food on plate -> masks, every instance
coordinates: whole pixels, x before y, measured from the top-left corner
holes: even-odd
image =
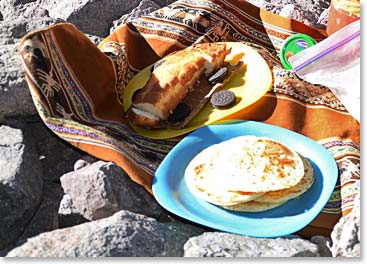
[[[226,209],[237,211],[245,211],[254,212],[268,210],[281,205],[290,199],[296,198],[310,188],[314,180],[314,172],[311,164],[308,160],[278,141],[266,137],[246,136],[240,136],[209,146],[196,155],[189,163],[185,171],[184,177],[189,190],[197,197],[211,203],[221,206]]]
[[[236,101],[236,97],[234,93],[234,92],[227,90],[221,90],[216,92],[211,96],[211,97],[210,101],[213,107],[220,109],[227,108],[233,105]]]
[[[280,206],[286,202],[277,203],[265,202],[259,202],[255,200],[253,201],[245,202],[232,205],[222,205],[223,208],[234,211],[243,212],[260,212],[272,209],[276,207]]]
[[[305,158],[301,156],[304,166],[304,176],[295,186],[288,188],[280,190],[274,191],[270,191],[266,193],[261,197],[257,199],[255,201],[262,202],[282,203],[284,202],[297,197],[307,191],[312,185],[314,181],[314,170],[311,163]]]
[[[132,99],[132,106],[128,109],[127,114],[129,120],[134,124],[146,128],[182,128],[186,126],[204,106],[210,98],[213,93],[223,88],[223,87],[243,65],[243,61],[239,61],[234,65],[225,61],[226,57],[231,52],[231,48],[224,43],[206,43],[202,44],[196,44],[184,49],[170,54],[165,57],[154,65],[149,79],[145,85],[135,93]]]
[[[238,203],[250,201],[260,197],[263,193],[259,192],[232,191],[223,187],[223,182],[219,182],[221,177],[213,173],[215,162],[217,162],[221,155],[222,145],[220,144],[215,144],[205,149],[193,158],[195,159],[190,162],[185,171],[185,180],[190,190],[195,196],[217,205],[230,205]],[[215,177],[215,181],[211,181],[214,179]]]

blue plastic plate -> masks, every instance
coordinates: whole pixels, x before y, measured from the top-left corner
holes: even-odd
[[[238,234],[256,237],[276,237],[294,233],[306,226],[319,214],[332,194],[337,180],[338,170],[336,163],[330,152],[321,145],[307,137],[292,131],[272,125],[250,121],[244,121],[227,124],[209,125],[201,128],[190,134],[180,141],[169,153],[162,162],[156,172],[153,183],[153,193],[159,203],[169,211],[181,217],[202,225],[215,229]],[[184,180],[184,172],[187,165],[194,156],[206,147],[240,135],[251,135],[268,137],[278,141],[291,148],[310,160],[315,170],[315,180],[311,188],[299,197],[291,200],[279,207],[263,212],[235,212],[223,209],[198,198],[191,194]]]

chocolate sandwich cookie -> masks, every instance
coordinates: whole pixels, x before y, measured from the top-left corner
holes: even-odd
[[[235,103],[236,99],[234,92],[227,90],[221,90],[219,91],[214,93],[211,97],[210,101],[214,108],[227,108],[231,106]]]
[[[218,70],[212,75],[208,78],[209,83],[213,84],[213,85],[220,82],[225,79],[229,72],[228,68],[227,67],[223,67]]]
[[[168,119],[169,122],[174,123],[179,122],[183,120],[190,114],[190,110],[187,104],[183,103],[179,103],[177,106],[170,115]]]
[[[160,60],[155,63],[151,69],[151,73],[152,72],[164,63],[166,61],[163,59],[161,60]]]

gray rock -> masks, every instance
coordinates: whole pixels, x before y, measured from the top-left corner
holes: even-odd
[[[311,21],[313,25],[316,25],[322,12],[330,6],[330,1],[332,0],[316,0],[318,1],[312,0],[294,0],[295,4],[303,11],[303,15],[310,21]]]
[[[302,10],[299,9],[296,5],[292,4],[288,4],[281,8],[280,12],[278,14],[281,16],[294,19],[295,20],[300,21],[305,24],[308,25],[312,25],[312,21],[311,23],[303,14]]]
[[[322,27],[318,22],[320,17],[324,10],[328,8],[330,4],[330,0],[305,0],[307,1],[301,0],[250,0],[251,3],[270,12],[286,17],[294,19],[311,26],[316,27]]]
[[[36,110],[32,101],[30,93],[27,85],[25,80],[23,71],[21,67],[21,63],[20,58],[16,50],[18,45],[14,44],[9,44],[7,45],[0,45],[0,120],[6,116],[10,116],[18,114],[24,115],[29,114],[35,114]]]
[[[45,27],[51,24],[57,23],[59,20],[51,18],[47,15],[47,11],[30,5],[34,3],[28,4],[29,8],[24,8],[23,4],[34,1],[25,1],[3,0],[0,3],[0,7],[2,19],[0,19],[0,120],[4,119],[4,116],[29,115],[36,113],[25,79],[21,60],[17,47],[20,40],[27,32]]]
[[[74,205],[71,197],[67,194],[65,194],[61,200],[58,212],[59,224],[60,228],[70,227],[73,226],[87,222],[89,221],[82,216]]]
[[[112,24],[112,22],[131,10],[138,5],[141,0],[120,1],[118,0],[97,0],[93,1],[89,0],[57,1],[44,1],[39,5],[49,10],[50,17],[59,18],[74,24],[83,32],[101,37],[106,37],[109,33],[109,29]]]
[[[74,163],[74,171],[78,170],[91,164],[97,161],[98,160],[90,156],[84,156],[82,157]]]
[[[88,155],[58,137],[49,129],[45,125],[41,120],[39,116],[34,115],[32,116],[19,116],[15,118],[8,118],[4,120],[4,124],[12,127],[21,129],[29,134],[29,136],[35,147],[38,159],[39,159],[43,169],[43,176],[45,181],[55,182],[59,182],[61,176],[73,170],[73,165],[78,159],[83,159],[91,163],[97,161],[98,159]]]
[[[153,0],[153,2],[154,2],[161,7],[167,6],[168,5],[178,0]]]
[[[183,245],[190,237],[199,235],[202,231],[201,229],[187,225],[178,225],[170,223],[160,223],[153,219],[142,215],[136,214],[126,211],[120,211],[111,217],[79,225],[74,227],[61,229],[45,233],[30,239],[24,244],[8,253],[6,257],[100,257],[104,256],[129,257],[160,257],[164,256],[175,257],[179,257],[183,255]]]
[[[49,11],[46,9],[36,5],[33,5],[24,10],[23,15],[26,18],[32,19],[37,18],[42,18],[49,17]]]
[[[321,236],[312,236],[310,240],[311,242],[318,245],[319,249],[319,253],[321,257],[331,257],[332,255],[331,250],[330,252],[331,239],[327,237]]]
[[[60,184],[49,182],[45,182],[43,190],[42,199],[40,205],[37,210],[29,224],[25,229],[22,235],[19,239],[21,241],[45,232],[51,231],[59,228],[58,215],[58,211],[59,205],[63,195],[63,192]]]
[[[14,39],[12,43],[16,43],[29,32],[34,30],[38,30],[44,28],[48,26],[56,23],[63,22],[63,20],[59,18],[52,18],[48,16],[47,10],[40,8],[36,8],[34,9],[27,9],[24,14],[19,15],[14,17],[11,17],[0,22],[1,27],[0,30],[0,37],[4,42],[4,39],[10,38]]]
[[[29,3],[20,3],[16,1],[12,0],[2,0],[1,2],[0,0],[0,5],[3,15],[3,19],[7,21],[12,21],[12,20],[21,18],[22,19],[27,19],[44,18],[49,17],[47,9],[45,9],[39,6],[39,1],[29,1]]]
[[[110,30],[111,33],[117,30],[121,25],[135,20],[135,19],[154,11],[160,8],[160,6],[154,2],[150,0],[142,0],[139,5],[135,8],[129,13],[122,16],[122,17],[115,21],[113,21],[113,26]]]
[[[33,103],[25,78],[23,67],[20,56],[18,52],[18,44],[20,40],[27,32],[45,27],[60,21],[48,17],[41,19],[33,19],[15,18],[9,21],[0,21],[0,119],[2,119],[6,116],[31,115],[37,113]]]
[[[328,20],[329,11],[330,9],[328,8],[326,9],[321,13],[319,18],[316,24],[316,27],[322,29],[324,29],[325,30],[327,26]]]
[[[1,0],[0,3],[0,9],[2,12],[4,20],[10,21],[16,18],[22,17],[29,18],[33,18],[46,17],[43,15],[48,14],[48,10],[40,6],[41,1],[37,0],[30,1],[8,0]]]
[[[85,159],[89,159],[89,163],[98,160],[87,155],[69,144],[58,137],[50,130],[43,124],[39,117],[34,117],[34,120],[26,122],[27,128],[33,136],[34,140],[41,163],[43,165],[44,177],[45,180],[58,182],[63,174],[67,173],[73,170],[73,164],[78,160],[82,158]]]
[[[142,187],[133,182],[123,170],[112,162],[108,162],[98,161],[98,162],[66,174],[61,177],[61,183],[65,193],[69,195],[72,199],[72,203],[80,214],[85,218],[89,220],[95,220],[110,216],[116,212],[122,210],[128,210],[157,218],[161,214],[162,209],[152,196],[145,191]]]
[[[19,129],[14,129],[3,124],[0,128],[0,220],[0,250],[16,240],[20,236],[38,208],[41,199],[43,183],[42,176],[42,168],[37,156],[31,140]]]
[[[89,165],[89,163],[87,161],[80,159],[76,161],[74,165],[74,171],[78,170]]]
[[[351,212],[347,215],[341,218],[334,228],[331,234],[332,244],[330,249],[333,257],[360,257],[360,213],[359,198],[357,198],[355,206]]]
[[[94,44],[98,45],[103,39],[104,38],[95,35],[87,34],[86,35]]]
[[[267,3],[267,1],[265,0],[247,0],[247,2],[249,2],[254,5],[261,8],[265,8]]]
[[[59,214],[66,215],[77,213],[77,209],[73,204],[72,198],[67,194],[65,194],[62,199],[60,203],[59,209],[58,212]]]
[[[312,257],[319,256],[318,250],[318,246],[306,240],[301,239],[295,236],[289,237],[272,239],[262,238],[255,238],[226,233],[214,232],[207,232],[199,236],[190,238],[184,245],[184,256],[187,257]]]

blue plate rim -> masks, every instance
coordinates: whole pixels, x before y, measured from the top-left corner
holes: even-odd
[[[192,132],[175,145],[172,150],[168,153],[159,166],[155,173],[152,188],[153,194],[160,205],[172,213],[178,216],[198,224],[222,231],[232,233],[257,237],[277,237],[291,234],[298,231],[314,220],[324,207],[332,194],[336,184],[338,176],[338,168],[335,160],[330,152],[320,144],[312,139],[301,134],[279,126],[267,124],[262,122],[237,120],[231,120],[223,124],[212,124],[204,126]],[[164,171],[172,156],[177,155],[183,145],[184,147],[190,139],[199,135],[206,129],[212,129],[211,132],[222,126],[228,126],[244,128],[251,127],[275,129],[277,131],[281,131],[293,137],[299,138],[308,144],[317,148],[323,155],[331,167],[329,168],[330,172],[329,175],[334,175],[334,177],[329,178],[330,185],[323,188],[321,193],[323,200],[318,199],[307,220],[294,225],[287,230],[283,228],[277,229],[270,232],[251,230],[238,230],[238,228],[231,226],[224,226],[191,214],[189,214],[182,210],[176,210],[177,203],[172,205],[172,199],[169,202],[165,196],[165,192],[161,192],[164,187],[157,179]],[[295,148],[282,141],[284,143],[293,149]],[[192,196],[192,199],[198,200],[196,197]],[[324,181],[324,175],[322,175]],[[242,135],[247,135],[246,133]],[[245,216],[240,216],[245,218]]]

